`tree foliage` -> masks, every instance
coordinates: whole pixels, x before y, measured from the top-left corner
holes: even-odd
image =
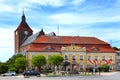
[[[7,72],[8,68],[8,66],[4,63],[0,63],[0,74]]]
[[[112,48],[115,50],[120,50],[120,48],[114,47]]]
[[[11,58],[10,57],[8,61],[6,61],[6,65],[7,64],[9,69],[7,69],[11,71],[12,70],[16,70],[16,72],[20,72],[18,71],[20,70],[16,69],[15,64],[16,59],[22,57],[26,58],[25,57],[25,56],[21,54],[15,54],[17,55],[13,55]]]
[[[15,54],[17,55],[14,55],[6,62],[8,66],[9,64],[9,67],[15,67],[14,63],[15,65],[15,60],[20,57],[26,57],[24,55],[20,54]]]
[[[15,67],[11,67],[7,70],[10,71],[16,71],[16,68]]]
[[[48,60],[49,63],[55,66],[56,65],[57,66],[61,64],[63,62],[64,58],[62,56],[58,55],[51,55]]]
[[[105,64],[104,63],[101,67],[103,72],[109,72],[109,65]]]
[[[38,56],[34,56],[32,59],[32,63],[33,65],[38,67],[39,68],[44,65],[47,63],[46,58],[42,55],[37,55]],[[40,70],[41,69],[39,69],[39,70]]]
[[[20,57],[16,59],[14,64],[16,68],[20,71],[21,71],[25,70],[28,64],[26,58],[24,57]]]

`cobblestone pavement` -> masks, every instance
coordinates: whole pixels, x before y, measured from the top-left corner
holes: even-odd
[[[25,78],[22,76],[12,76],[0,77],[0,80],[120,80],[120,72],[114,72],[110,73],[101,73],[100,77],[99,75],[93,76],[69,76],[55,77],[35,77]]]

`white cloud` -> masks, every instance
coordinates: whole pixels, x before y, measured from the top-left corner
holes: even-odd
[[[59,7],[64,5],[65,1],[66,0],[29,0],[30,2],[35,3],[46,6],[51,5],[49,6]]]
[[[79,5],[86,1],[87,0],[73,0],[71,3],[75,5]]]
[[[81,24],[79,25],[84,24],[91,24],[101,22],[113,22],[120,21],[120,15],[117,15],[113,16],[115,15],[111,16],[103,16],[91,14],[87,13],[89,14],[85,14],[73,13],[61,13],[59,14],[54,14],[49,16],[49,17],[51,20],[52,22],[52,19],[54,23],[55,22],[58,24],[70,24],[68,25],[73,24]]]
[[[12,29],[0,28],[0,38],[1,36],[0,41],[0,54],[3,56],[0,56],[0,60],[1,58],[3,63],[4,62],[7,60],[9,59],[7,58],[10,58],[14,53],[14,37],[13,39],[14,35],[14,30]]]
[[[0,3],[0,8],[1,6],[0,12],[10,12],[14,11],[12,6],[7,5]]]

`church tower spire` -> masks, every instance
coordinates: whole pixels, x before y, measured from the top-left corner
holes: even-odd
[[[14,30],[15,40],[15,54],[20,53],[20,49],[22,45],[28,37],[32,35],[33,33],[32,29],[30,28],[26,21],[26,17],[25,16],[24,11],[23,9],[23,13],[21,17],[21,21],[19,25],[15,31]]]
[[[27,21],[26,20],[26,18],[24,12],[24,8],[23,10],[22,21],[23,22]]]

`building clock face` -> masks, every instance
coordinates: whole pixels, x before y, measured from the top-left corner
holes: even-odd
[[[24,34],[27,35],[28,35],[28,31],[24,31]]]

